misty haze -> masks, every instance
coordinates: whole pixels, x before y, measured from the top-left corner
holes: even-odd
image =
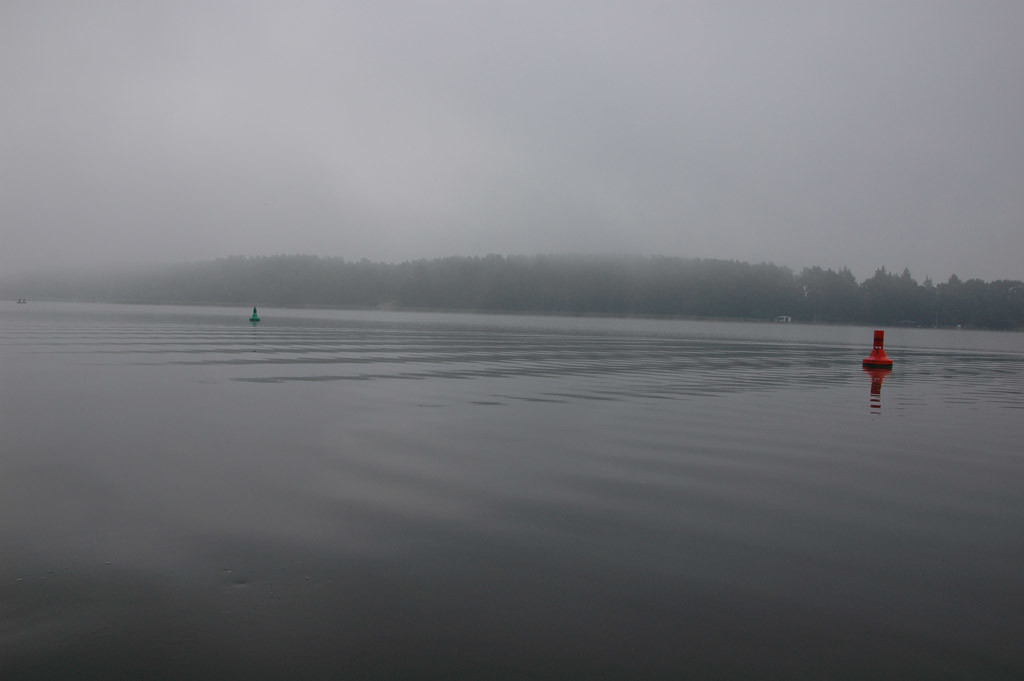
[[[631,679],[1023,679],[1024,463],[1019,415],[1024,407],[1024,40],[1024,5],[1017,2],[379,2],[8,2],[0,4],[0,674],[2,679]]]

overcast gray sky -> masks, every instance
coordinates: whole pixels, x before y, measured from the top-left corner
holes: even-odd
[[[496,253],[620,252],[766,261],[792,266],[850,267],[861,280],[880,266],[942,281],[949,276],[1024,279],[1024,3],[1018,0],[794,2],[490,1],[89,1],[1,0],[0,9],[0,267],[5,274],[61,266],[197,260],[236,254],[306,253],[381,260]]]

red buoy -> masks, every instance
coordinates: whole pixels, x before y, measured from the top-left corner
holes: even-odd
[[[884,343],[884,330],[874,330],[873,349],[869,356],[863,359],[862,366],[866,368],[891,369],[894,363],[886,354],[883,347]]]

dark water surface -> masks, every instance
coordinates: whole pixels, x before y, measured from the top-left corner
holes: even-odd
[[[887,347],[896,364],[875,394],[859,360],[870,350],[871,329],[793,325],[262,310],[263,323],[253,329],[241,309],[0,303],[0,679],[364,679],[694,678],[737,679],[1022,679],[1024,671],[1024,335],[888,329]]]

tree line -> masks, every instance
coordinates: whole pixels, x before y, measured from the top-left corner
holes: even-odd
[[[133,273],[67,277],[39,277],[5,283],[7,297],[92,301],[447,310],[589,315],[641,315],[770,320],[783,315],[802,322],[1024,329],[1024,281],[960,279],[953,274],[946,283],[917,282],[905,268],[900,275],[881,268],[860,284],[849,269],[806,268],[798,273],[777,264],[654,256],[578,256],[564,255],[457,257],[390,263],[302,255],[236,256]]]

